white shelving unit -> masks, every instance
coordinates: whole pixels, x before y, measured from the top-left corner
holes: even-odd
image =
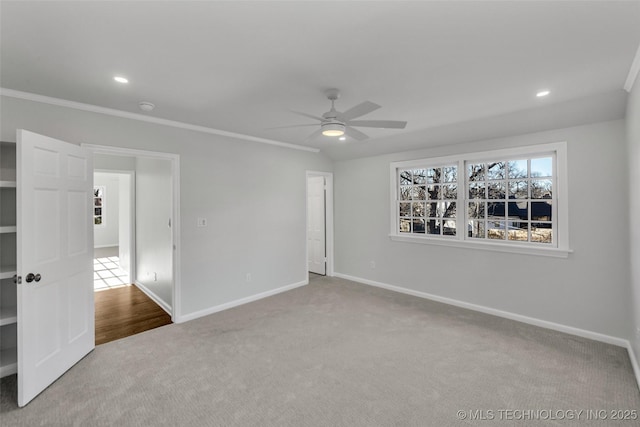
[[[16,220],[16,143],[0,142],[0,378],[17,372],[17,289],[13,279],[16,272],[16,239],[17,235]]]

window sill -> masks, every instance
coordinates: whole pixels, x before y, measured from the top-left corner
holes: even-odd
[[[568,258],[569,254],[574,252],[570,249],[555,248],[536,246],[526,246],[514,244],[504,244],[481,241],[460,240],[432,237],[422,237],[405,235],[389,234],[391,240],[395,241],[422,244],[433,245],[485,250],[491,251],[530,255],[551,257],[560,258]]]

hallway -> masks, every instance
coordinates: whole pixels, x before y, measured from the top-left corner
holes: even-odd
[[[172,323],[169,315],[143,292],[130,282],[128,274],[120,270],[118,266],[118,247],[98,248],[94,250],[94,286],[95,316],[95,344],[99,345]]]

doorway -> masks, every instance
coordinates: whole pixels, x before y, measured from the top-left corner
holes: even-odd
[[[179,156],[173,154],[85,144],[94,154],[96,176],[101,173],[118,175],[118,213],[114,214],[113,203],[111,199],[112,225],[114,215],[118,216],[118,235],[111,229],[111,240],[99,241],[96,233],[96,246],[106,246],[95,251],[105,250],[115,252],[103,257],[106,265],[114,267],[111,258],[116,258],[116,250],[121,274],[128,274],[130,283],[140,290],[144,297],[150,299],[169,315],[174,323],[179,317],[180,296],[179,287],[179,207]],[[94,218],[94,224],[104,223],[105,229],[109,223],[109,201],[114,192],[105,191],[102,211],[95,207],[94,215],[103,214],[103,218]],[[116,284],[118,274],[116,278],[110,280]],[[101,183],[96,179],[96,187]]]
[[[135,227],[135,172],[131,170],[122,170],[100,169],[94,167],[93,223],[94,239],[94,291],[100,291],[130,285],[135,277],[135,259],[134,255]],[[94,155],[94,161],[105,163],[106,158]]]
[[[307,231],[306,235],[307,243],[307,272],[315,274],[333,276],[333,174],[325,172],[306,171],[306,199]]]

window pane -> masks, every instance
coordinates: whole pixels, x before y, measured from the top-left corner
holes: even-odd
[[[434,234],[439,235],[440,233],[440,220],[438,220],[432,219],[427,222],[426,227],[426,233],[429,234]]]
[[[410,233],[411,231],[411,220],[409,219],[402,219],[401,217],[399,227],[399,231],[405,233]]]
[[[513,197],[518,199],[523,198],[528,198],[528,181],[509,181],[509,198]]]
[[[472,199],[484,199],[485,197],[485,184],[483,183],[470,183],[469,186],[469,198]]]
[[[492,163],[487,163],[487,179],[492,180],[499,180],[505,178],[505,174],[506,166],[505,162],[496,162]]]
[[[552,221],[552,202],[531,202],[531,219],[535,221]]]
[[[407,185],[412,183],[412,176],[411,171],[407,170],[401,170],[400,173],[400,185]]]
[[[509,202],[508,207],[508,217],[516,222],[518,218],[525,221],[528,220],[528,202],[524,201],[525,202]]]
[[[412,205],[412,212],[414,217],[424,217],[426,209],[425,204],[424,202],[413,202]]]
[[[447,221],[443,221],[443,235],[454,236],[456,235],[456,221],[452,220],[445,220]]]
[[[426,181],[426,170],[422,169],[416,169],[418,170],[413,170],[413,183],[416,184],[424,184]]]
[[[531,199],[548,199],[552,198],[552,182],[549,178],[545,180],[531,180]]]
[[[485,226],[484,221],[469,221],[468,228],[468,233],[469,237],[478,238],[485,238]]]
[[[467,166],[468,180],[471,181],[484,181],[485,175],[485,168],[484,164],[471,164]]]
[[[412,199],[415,200],[425,200],[426,193],[425,188],[425,186],[413,186],[412,189]]]
[[[456,202],[440,202],[440,210],[442,213],[442,217],[447,218],[455,218],[456,216]]]
[[[527,178],[527,160],[517,160],[513,161],[508,161],[508,178],[510,179]]]
[[[413,219],[413,233],[424,233],[425,231],[425,223],[424,219]]]
[[[457,182],[457,167],[453,166],[451,167],[446,167],[442,168],[443,172],[443,178],[442,182]]]
[[[399,205],[399,213],[401,217],[405,217],[410,216],[410,203],[406,202],[400,202]]]
[[[437,204],[438,203],[435,202],[431,203],[427,203],[426,206],[426,216],[429,217],[433,218],[438,217],[437,208]]]
[[[552,243],[552,223],[531,223],[531,241],[541,243]]]
[[[505,207],[506,203],[504,202],[492,202],[487,204],[487,218],[502,218],[502,220],[505,216]]]
[[[428,199],[433,200],[437,200],[442,198],[441,193],[441,186],[439,185],[430,185],[427,187],[428,193]]]
[[[448,185],[443,185],[442,188],[442,198],[445,199],[456,199],[457,197],[457,185],[455,184],[450,184]]]
[[[544,158],[531,159],[531,177],[553,177],[552,170],[552,157],[546,157]]]
[[[487,185],[488,199],[506,199],[505,195],[506,191],[505,184],[504,182],[489,182]]]
[[[438,183],[442,182],[442,173],[441,168],[432,168],[427,170],[427,178],[429,183]]]
[[[508,239],[514,241],[528,241],[528,223],[522,223],[519,227],[513,226],[508,226]]]
[[[470,202],[468,208],[468,217],[474,219],[480,219],[485,218],[485,202]]]
[[[489,239],[504,240],[506,235],[505,230],[505,221],[489,221],[488,224],[487,236]]]

